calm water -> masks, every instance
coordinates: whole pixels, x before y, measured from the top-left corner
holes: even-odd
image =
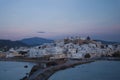
[[[80,65],[75,67],[76,68],[71,68],[64,70],[59,71],[52,75],[49,80],[120,80],[120,61],[98,61],[96,62],[95,62],[87,64]]]
[[[28,74],[33,66],[34,65],[36,65],[34,63],[22,62],[12,62],[0,61],[0,80],[19,80],[25,76],[27,72]],[[29,68],[24,68],[25,65],[29,66],[27,67]]]

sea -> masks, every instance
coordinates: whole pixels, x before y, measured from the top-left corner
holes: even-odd
[[[59,71],[53,74],[48,80],[120,80],[120,61],[104,61],[100,60],[102,61],[98,61],[86,64],[79,65],[73,68],[69,68],[64,70]]]
[[[0,80],[19,80],[23,78],[24,77],[29,74],[32,68],[35,64],[36,63],[22,62],[18,62],[4,61],[0,61]],[[28,67],[25,67],[26,66]]]

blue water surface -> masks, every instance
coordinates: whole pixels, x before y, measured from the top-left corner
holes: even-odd
[[[50,80],[120,80],[120,61],[98,61],[90,63],[86,64],[84,64],[74,67],[76,68],[71,68],[64,70],[59,71],[52,75],[49,79]]]
[[[26,76],[26,73],[29,73],[31,69],[33,66],[34,64],[35,66],[35,63],[23,62],[16,62],[4,61],[0,61],[0,80],[19,80],[25,76]],[[24,68],[25,65],[29,66],[26,68]]]

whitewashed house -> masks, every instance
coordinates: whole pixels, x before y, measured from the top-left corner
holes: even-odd
[[[6,58],[11,57],[22,56],[21,54],[20,54],[12,48],[7,52],[6,57]]]

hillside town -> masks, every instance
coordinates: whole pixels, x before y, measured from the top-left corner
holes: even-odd
[[[46,57],[50,60],[55,59],[63,59],[67,58],[71,59],[75,59],[92,58],[104,56],[112,56],[115,52],[119,52],[120,50],[120,45],[116,44],[103,44],[100,42],[95,41],[90,38],[89,36],[86,38],[82,38],[78,36],[75,37],[68,37],[62,40],[57,40],[52,43],[45,43],[42,45],[31,47],[29,48],[25,47],[21,47],[17,49],[11,48],[9,51],[5,52],[0,51],[0,57],[3,58],[1,57],[7,58],[16,57],[20,57],[35,58]]]

